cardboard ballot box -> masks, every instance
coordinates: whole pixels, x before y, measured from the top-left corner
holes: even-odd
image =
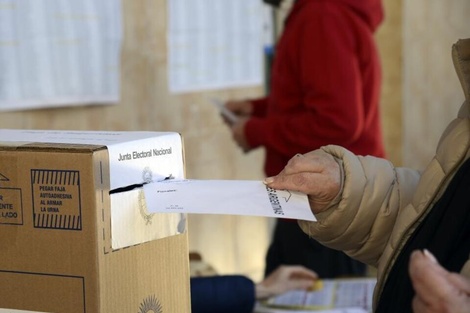
[[[139,186],[147,182],[173,177],[184,178],[183,144],[178,133],[140,132],[89,132],[0,130],[0,309],[14,309],[20,312],[76,313],[163,312],[190,312],[188,247],[185,216],[181,214],[147,214],[145,200]]]

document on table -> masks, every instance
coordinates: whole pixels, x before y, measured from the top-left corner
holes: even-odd
[[[369,312],[365,310],[360,308],[341,308],[337,309],[319,310],[315,310],[313,311],[309,309],[310,310],[288,309],[280,309],[268,307],[263,306],[259,304],[257,304],[254,309],[254,313],[367,313]]]
[[[255,312],[264,313],[288,312],[294,309],[296,313],[300,310],[312,310],[316,312],[335,312],[339,309],[339,312],[370,312],[372,309],[372,303],[373,291],[377,280],[373,278],[352,278],[350,279],[326,279],[319,282],[321,287],[311,291],[297,290],[287,292],[278,296],[269,299],[259,304],[259,309]],[[269,308],[280,310],[269,311]]]
[[[145,184],[143,188],[146,202],[149,213],[159,213],[164,212],[173,213],[223,214],[232,215],[248,215],[316,221],[315,217],[311,211],[307,196],[301,193],[284,190],[277,190],[267,187],[262,181],[238,180],[169,180]]]

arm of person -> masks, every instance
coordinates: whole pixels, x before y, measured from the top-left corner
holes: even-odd
[[[256,99],[249,100],[251,101],[253,105],[253,109],[252,116],[255,117],[265,117],[267,112],[268,104],[268,96]]]
[[[293,157],[279,175],[265,179],[266,183],[272,188],[298,191],[308,194],[311,207],[319,222],[298,221],[304,231],[324,245],[338,250],[342,250],[352,257],[370,265],[375,266],[389,238],[396,220],[402,208],[409,204],[416,189],[420,176],[419,171],[403,168],[396,168],[387,160],[370,156],[366,157],[358,156],[341,147],[330,145],[303,155]]]
[[[240,117],[263,117],[266,115],[268,102],[267,97],[262,97],[262,98],[243,100],[233,100],[227,101],[224,105],[225,109]]]
[[[247,122],[254,116],[260,117],[266,115],[267,99],[265,98],[254,100],[242,100],[228,101],[221,109],[221,114],[225,122],[231,129],[233,139],[244,152],[248,152],[252,148],[247,141],[244,130]]]
[[[249,278],[239,275],[234,275],[199,277],[191,278],[191,304],[193,313],[251,313],[256,300],[260,300],[292,290],[299,289],[309,289],[317,278],[316,273],[302,266],[281,266],[257,285]]]
[[[255,301],[255,285],[249,278],[239,275],[225,275],[223,276],[195,277],[190,279],[191,291],[191,303],[192,313],[218,313],[222,312],[231,313],[251,313],[254,307]]]
[[[262,281],[255,286],[256,296],[255,296],[257,300],[261,300],[293,290],[306,290],[312,287],[314,283],[318,278],[318,275],[314,272],[300,265],[282,265],[275,270]]]

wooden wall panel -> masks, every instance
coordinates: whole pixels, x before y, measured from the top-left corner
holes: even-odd
[[[385,18],[376,35],[382,66],[382,76],[381,111],[383,134],[387,157],[396,165],[402,165],[402,62],[402,0],[383,0]]]
[[[181,132],[185,141],[186,165],[187,177],[194,179],[263,179],[262,169],[263,151],[259,150],[248,154],[243,154],[231,140],[230,134],[213,106],[208,100],[213,96],[223,99],[253,97],[263,95],[264,86],[208,91],[175,95],[168,92],[167,74],[166,29],[167,21],[166,0],[123,0],[124,41],[122,49],[121,66],[121,102],[114,106],[85,106],[0,113],[0,128],[7,128],[83,130],[168,131]],[[198,251],[221,272],[247,272],[259,278],[263,265],[264,251],[269,238],[267,219],[217,215],[211,216],[200,216],[189,216],[190,248]]]
[[[451,57],[451,45],[459,39],[470,37],[470,29],[468,25],[468,17],[470,13],[470,2],[466,0],[450,0],[446,1],[430,0],[404,0],[403,45],[404,68],[403,79],[403,159],[404,165],[423,169],[434,154],[437,143],[442,132],[447,125],[456,115],[464,99],[460,84],[455,73]]]
[[[167,82],[166,23],[166,0],[123,0],[124,18],[124,42],[122,52],[121,102],[115,106],[87,106],[0,113],[0,128],[7,128],[102,130],[147,130],[180,132],[185,138],[187,177],[197,179],[259,179],[263,177],[261,167],[263,154],[261,150],[245,155],[233,144],[228,131],[207,99],[218,97],[225,99],[252,97],[264,94],[262,86],[219,90],[175,95],[168,92]],[[385,144],[389,158],[397,165],[424,166],[434,152],[435,145],[443,128],[454,115],[464,98],[452,67],[450,52],[452,43],[461,38],[470,36],[466,19],[470,12],[470,2],[466,0],[384,0],[386,18],[377,35],[377,40],[383,63],[382,114]],[[269,241],[269,222],[262,218],[211,215],[199,216],[191,215],[189,219],[190,247],[199,252],[222,273],[243,273],[255,279],[260,278],[265,250]]]

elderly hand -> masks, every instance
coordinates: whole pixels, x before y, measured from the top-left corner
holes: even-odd
[[[298,154],[292,158],[281,172],[276,176],[265,178],[265,184],[272,188],[277,189],[297,191],[307,194],[309,198],[309,202],[313,213],[317,214],[327,209],[329,203],[336,197],[340,190],[342,177],[340,168],[338,162],[330,155],[321,150],[316,150],[303,155]]]
[[[413,287],[416,293],[412,304],[414,313],[466,313],[470,312],[470,280],[459,274],[449,272],[439,265],[437,261],[429,251],[424,250],[424,252],[418,251],[414,251],[411,255],[409,266],[409,271]]]
[[[256,294],[256,299],[263,299],[284,293],[288,291],[301,289],[305,290],[311,288],[316,280],[318,279],[318,275],[314,272],[300,265],[284,265],[279,267],[261,282],[255,286]]]

